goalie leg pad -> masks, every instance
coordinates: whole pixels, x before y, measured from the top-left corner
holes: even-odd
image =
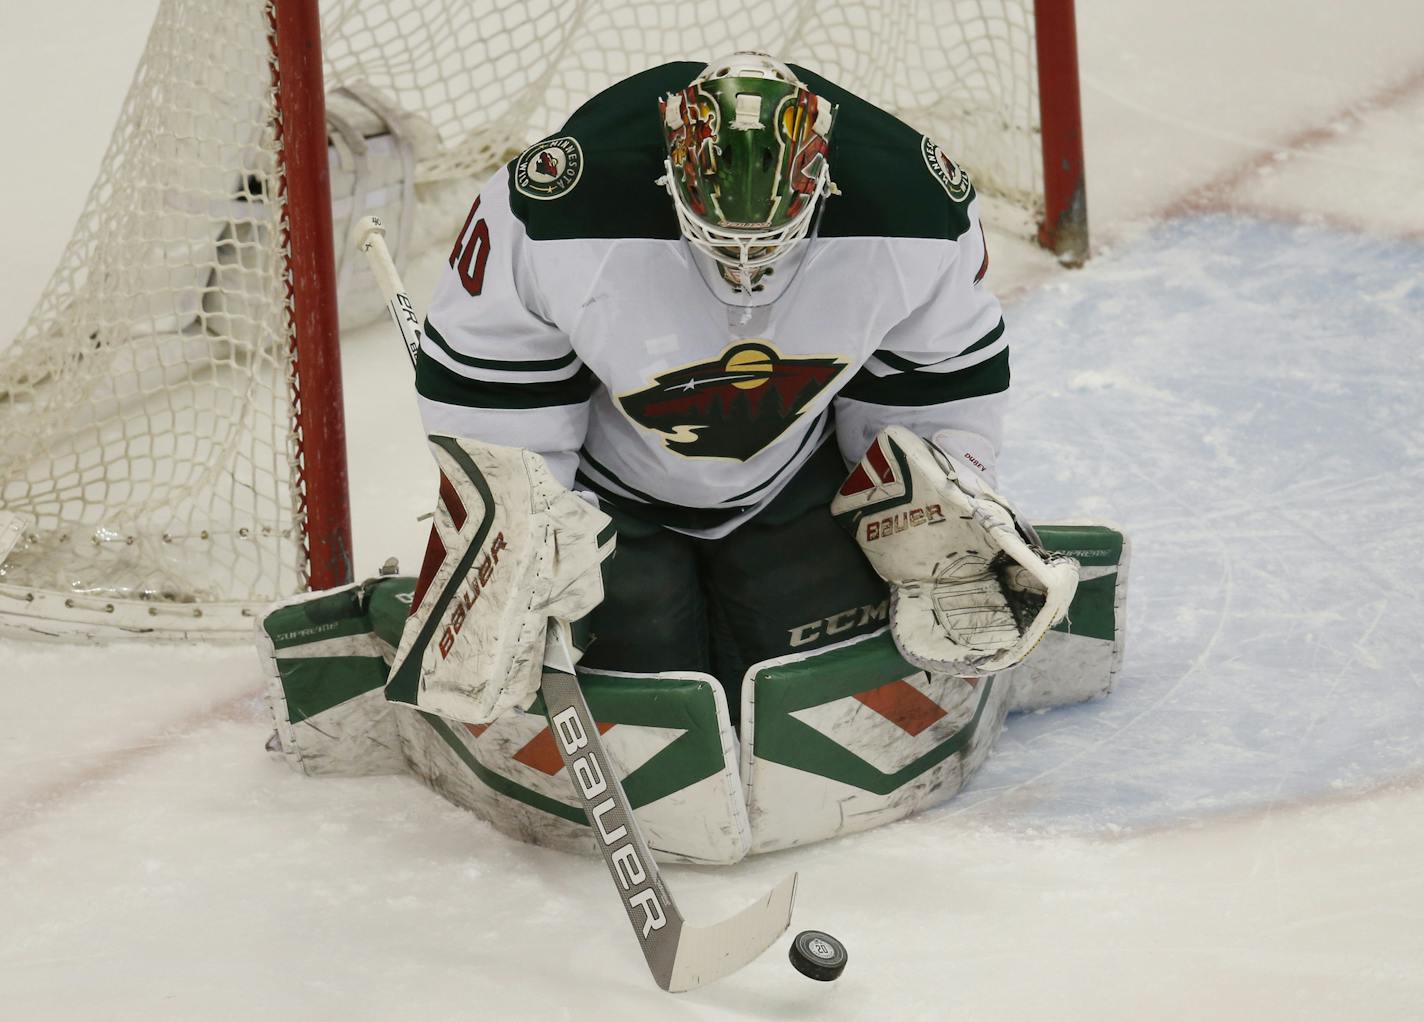
[[[1046,635],[1036,654],[1016,669],[977,682],[920,671],[900,658],[886,633],[758,664],[749,671],[743,693],[742,795],[735,758],[736,743],[719,686],[705,674],[634,675],[581,670],[591,707],[657,856],[664,861],[733,863],[746,854],[812,842],[888,823],[952,797],[984,761],[1006,712],[1066,705],[1109,693],[1122,661],[1129,543],[1121,530],[1094,522],[1036,526],[1046,550],[1071,554],[1080,565],[1080,581],[1067,616]],[[409,769],[453,803],[472,810],[512,838],[590,853],[594,845],[537,703],[529,711],[511,710],[492,725],[463,725],[382,700],[379,686],[416,586],[410,577],[304,596],[279,605],[258,628],[283,755],[294,768],[309,774],[371,774]]]
[[[1126,595],[1130,556],[1130,540],[1122,530],[1107,523],[1081,522],[1038,524],[1034,528],[1047,550],[1071,556],[1079,565],[1079,582],[1066,616],[1045,635],[1036,653],[1006,675],[1011,679],[1010,711],[1049,709],[1105,696],[1112,690],[1121,667],[1126,633]]]
[[[763,662],[749,670],[743,697],[743,766],[754,853],[776,850],[873,828],[937,804],[955,795],[985,760],[1001,730],[1011,694],[1006,675],[968,679],[926,672],[906,663],[885,631],[822,650]]]
[[[726,865],[743,859],[750,845],[750,831],[737,772],[736,745],[721,688],[711,676],[690,672],[634,674],[579,669],[578,677],[606,748],[649,845],[657,860]],[[598,848],[548,725],[541,698],[529,710],[513,709],[489,725],[460,724],[404,707],[395,707],[403,744],[413,772],[449,801],[470,810],[507,835],[534,844],[594,854]]]
[[[268,678],[267,701],[276,731],[275,749],[292,768],[307,775],[358,776],[407,772],[394,713],[383,692],[392,645],[378,634],[382,625],[404,617],[414,579],[388,578],[304,595],[275,604],[261,619],[256,628],[258,650]]]

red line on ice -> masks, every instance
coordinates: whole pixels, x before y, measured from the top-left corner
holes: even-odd
[[[1420,67],[1403,78],[1345,107],[1315,125],[1298,131],[1277,144],[1272,144],[1164,206],[1157,214],[1159,218],[1171,218],[1194,212],[1232,210],[1249,211],[1260,215],[1292,220],[1299,219],[1298,214],[1230,199],[1233,193],[1264,168],[1276,164],[1284,157],[1318,148],[1340,140],[1349,132],[1363,127],[1368,114],[1388,109],[1412,100],[1424,90],[1424,67]],[[1347,219],[1321,214],[1315,218],[1339,226],[1358,229],[1360,225]],[[1409,232],[1406,237],[1420,237],[1424,232]]]
[[[261,689],[253,689],[168,723],[162,730],[130,745],[94,753],[101,761],[39,785],[0,804],[0,834],[17,831],[32,823],[48,810],[72,797],[80,796],[167,751],[191,736],[194,731],[206,725],[222,721],[249,721],[250,716],[241,712],[241,708],[261,695]],[[261,749],[256,748],[253,755],[261,755]]]

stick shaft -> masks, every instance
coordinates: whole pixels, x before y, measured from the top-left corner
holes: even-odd
[[[557,622],[550,620],[552,660],[559,666],[546,665],[541,690],[556,744],[613,879],[655,981],[665,991],[671,986],[683,919],[666,888],[620,784],[573,672],[573,663]],[[419,348],[420,319],[405,289],[384,241],[384,227],[377,217],[366,217],[359,227],[357,245],[366,255],[414,367]],[[592,791],[587,782],[594,777],[600,785]]]
[[[712,982],[747,964],[788,928],[795,892],[795,874],[786,879],[764,898],[733,917],[708,927],[688,927],[663,881],[590,712],[575,674],[572,654],[562,627],[552,618],[541,692],[558,750],[655,981],[662,989],[680,993]],[[378,218],[368,216],[360,225],[357,245],[367,256],[414,367],[421,338],[420,319],[384,243],[384,228]]]
[[[358,247],[364,252],[381,291],[392,319],[399,332],[412,366],[416,364],[422,336],[421,320],[405,289],[385,241],[385,227],[378,217],[369,216],[363,219],[358,229]]]
[[[638,825],[630,803],[603,744],[564,647],[558,623],[551,619],[551,652],[558,651],[546,664],[540,689],[560,755],[590,823],[593,836],[613,880],[653,978],[662,990],[671,989],[684,920],[665,885]]]

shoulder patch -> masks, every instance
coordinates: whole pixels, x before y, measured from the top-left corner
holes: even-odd
[[[570,134],[538,142],[525,150],[516,160],[514,184],[517,191],[528,198],[539,200],[555,199],[569,192],[578,184],[583,172],[583,152],[577,140]]]
[[[953,201],[961,204],[969,197],[972,182],[968,173],[954,162],[936,143],[927,136],[922,136],[921,149],[926,165],[930,172],[939,182]]]

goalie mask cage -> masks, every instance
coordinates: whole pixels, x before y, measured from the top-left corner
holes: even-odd
[[[148,635],[247,634],[260,606],[297,590],[338,585],[352,577],[324,96],[342,85],[373,92],[432,126],[441,141],[415,167],[416,187],[481,177],[557,125],[592,93],[638,70],[670,59],[709,60],[740,48],[757,48],[815,70],[898,114],[961,158],[985,196],[1023,212],[1024,227],[1068,262],[1081,261],[1087,245],[1072,0],[874,0],[820,5],[790,0],[708,0],[696,5],[622,0],[163,0],[96,181],[59,266],[23,329],[0,353],[0,623],[35,630]]]

